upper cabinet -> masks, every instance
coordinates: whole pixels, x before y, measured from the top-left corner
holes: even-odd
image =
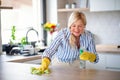
[[[111,11],[120,10],[120,0],[90,0],[90,11]]]

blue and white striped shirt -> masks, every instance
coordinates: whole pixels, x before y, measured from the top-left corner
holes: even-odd
[[[63,28],[65,29],[61,29],[58,33],[56,37],[52,42],[50,46],[44,51],[43,56],[44,57],[49,57],[51,59],[53,56],[54,54],[56,58],[57,57],[59,61],[66,62],[73,62],[75,60],[79,59],[79,49],[77,48],[72,48],[69,43],[70,32],[68,28]],[[82,35],[81,33],[80,40],[80,48],[83,47],[88,51],[96,54],[97,55],[97,59],[96,59],[95,63],[97,63],[99,59],[97,54],[96,53],[95,44],[94,42],[92,33],[89,31],[85,30],[85,31]]]

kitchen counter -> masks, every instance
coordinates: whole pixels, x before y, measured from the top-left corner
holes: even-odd
[[[0,55],[0,62],[17,62],[21,63],[26,61],[30,61],[34,60],[41,59],[41,55],[40,54],[38,55],[29,56],[17,55]]]
[[[96,45],[96,51],[100,53],[120,53],[120,45],[116,45],[108,44],[100,44]],[[46,46],[44,47],[42,47],[42,49],[46,49],[48,47]],[[118,49],[118,47],[119,47],[119,48]]]
[[[100,53],[120,53],[120,48],[118,48],[118,45],[96,45],[96,51]]]
[[[110,71],[95,70],[91,69],[80,69],[68,67],[64,68],[66,67],[52,66],[50,66],[51,72],[50,74],[44,74],[40,76],[38,75],[32,75],[30,72],[30,68],[33,67],[37,67],[40,65],[26,64],[19,63],[9,62],[4,62],[0,63],[0,80],[120,80],[120,72]]]
[[[38,67],[41,65],[35,64],[31,64],[21,63],[23,62],[32,60],[41,59],[41,55],[29,56],[13,56],[1,55],[0,58],[0,80],[120,80],[120,71],[107,71],[107,70],[105,71],[101,70],[85,69],[82,70],[82,69],[73,68],[69,67],[51,66],[50,65],[51,73],[49,74],[44,74],[40,76],[36,75],[32,75],[30,72],[30,68],[33,67]]]

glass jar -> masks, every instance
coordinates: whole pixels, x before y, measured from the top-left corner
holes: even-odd
[[[66,9],[69,9],[70,8],[70,4],[67,3],[65,6]]]
[[[71,8],[76,8],[76,3],[72,3],[71,6]]]

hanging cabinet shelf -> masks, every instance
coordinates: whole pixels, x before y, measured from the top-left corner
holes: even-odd
[[[5,6],[0,6],[0,9],[13,9],[13,7]]]
[[[72,9],[59,9],[56,11],[61,12],[66,12],[79,11],[89,11],[89,8],[76,8]]]

